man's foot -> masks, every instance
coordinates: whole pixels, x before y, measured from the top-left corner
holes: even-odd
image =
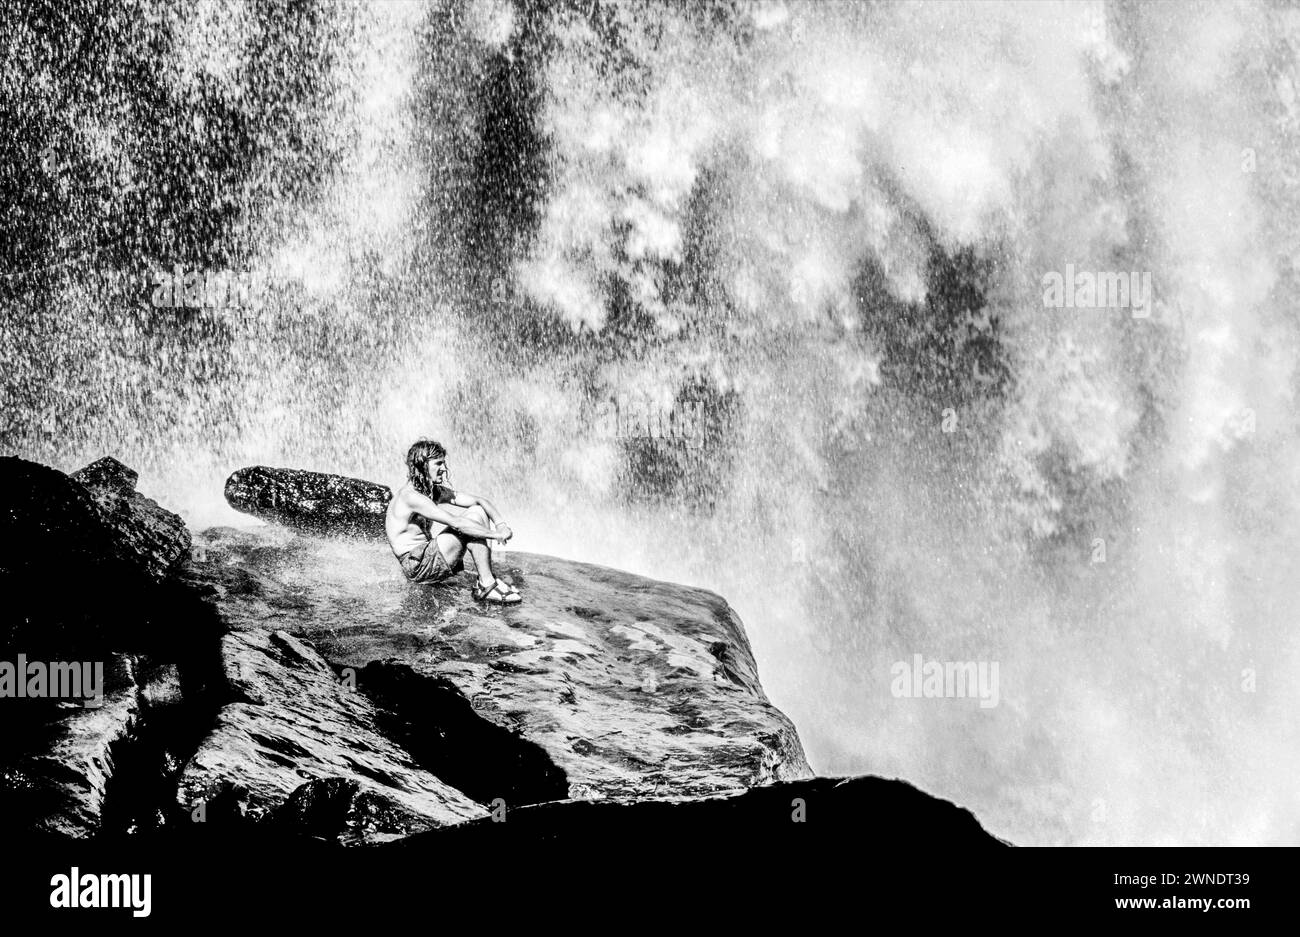
[[[498,578],[494,582],[487,586],[480,584],[473,589],[472,594],[476,601],[492,604],[512,605],[519,604],[522,600],[518,592],[507,583]]]

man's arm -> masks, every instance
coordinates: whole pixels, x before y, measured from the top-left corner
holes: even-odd
[[[427,497],[417,492],[407,492],[407,504],[412,512],[457,532],[476,539],[503,539],[503,535],[468,518],[445,511]],[[509,532],[507,527],[505,534]]]
[[[503,518],[492,503],[481,497],[461,492],[454,492],[451,502],[457,506],[467,508],[477,505],[482,507],[490,521],[496,524],[503,523]]]

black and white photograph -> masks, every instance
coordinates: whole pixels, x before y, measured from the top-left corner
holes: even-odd
[[[0,0],[0,823],[2,915],[54,928],[344,925],[354,912],[376,928],[528,925],[558,931],[727,927],[790,916],[805,932],[1015,920],[1253,929],[1283,912],[1300,809],[1300,4],[1276,0]]]

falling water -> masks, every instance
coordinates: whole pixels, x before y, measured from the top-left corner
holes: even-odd
[[[141,487],[196,526],[246,522],[220,499],[225,476],[244,464],[288,465],[399,482],[405,446],[422,434],[447,443],[455,484],[492,495],[517,530],[517,546],[714,588],[746,621],[769,694],[795,721],[819,772],[897,775],[971,807],[991,829],[1024,843],[1293,843],[1300,841],[1295,622],[1300,606],[1297,424],[1297,11],[1263,4],[664,4],[475,2],[312,6],[225,2],[130,7],[92,29],[57,6],[19,18],[3,41],[7,178],[0,449],[70,469],[108,452],[141,469]],[[891,664],[925,658],[1000,664],[1000,704],[894,696]],[[1043,274],[1076,270],[1149,272],[1150,312],[1044,307]],[[673,416],[685,439],[627,426],[628,411]],[[159,307],[160,275],[176,275],[200,308]]]

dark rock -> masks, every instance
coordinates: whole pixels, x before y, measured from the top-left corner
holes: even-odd
[[[987,833],[969,811],[923,792],[904,781],[867,776],[852,778],[817,778],[774,784],[735,795],[673,801],[551,803],[501,811],[493,817],[410,837],[379,850],[413,855],[453,854],[468,865],[506,855],[521,867],[532,867],[529,860],[602,855],[615,850],[636,868],[656,867],[659,861],[712,853],[722,848],[732,857],[798,856],[811,859],[824,855],[840,865],[863,849],[923,849],[928,844],[951,855],[974,857],[999,851],[1010,844]]]
[[[138,786],[133,772],[149,726],[181,725],[191,718],[190,709],[202,710],[216,652],[215,614],[173,576],[189,546],[189,535],[179,518],[134,491],[135,473],[114,459],[102,459],[78,473],[84,484],[48,467],[15,458],[0,458],[0,591],[6,604],[0,619],[0,643],[6,660],[102,664],[109,685],[103,707],[93,710],[53,699],[3,699],[5,731],[0,734],[0,798],[6,805],[4,820],[62,835],[84,836],[112,825],[114,790],[132,793]],[[191,708],[181,684],[188,682],[196,702]],[[174,750],[169,758],[188,757],[189,751]],[[139,805],[152,813],[156,805]]]
[[[310,781],[297,788],[285,803],[273,810],[266,820],[285,831],[338,842],[344,845],[382,842],[407,836],[431,828],[427,818],[406,808],[392,797],[374,790],[365,790],[357,780],[333,777]]]
[[[513,806],[569,798],[569,780],[543,747],[504,726],[480,716],[470,701],[452,681],[421,674],[404,664],[371,663],[358,674],[358,685],[381,706],[381,726],[404,744],[421,765],[481,804],[500,800]]]
[[[173,571],[190,550],[191,537],[180,517],[134,490],[138,474],[112,457],[105,457],[71,475],[72,479],[85,487],[98,507],[115,541],[114,550],[121,559],[140,568],[156,580],[163,580]]]
[[[339,677],[310,645],[283,632],[229,633],[221,642],[228,692],[236,701],[222,707],[215,725],[184,769],[177,791],[178,806],[189,815],[207,803],[207,822],[213,818],[212,801],[235,800],[245,820],[260,821],[289,800],[305,780],[333,778],[356,783],[358,792],[377,795],[348,810],[372,809],[383,817],[369,828],[358,818],[345,830],[356,838],[371,840],[389,835],[394,824],[406,832],[459,822],[485,814],[483,808],[414,763],[406,752],[378,731],[375,705]],[[300,804],[299,816],[312,814]],[[294,807],[281,816],[294,816]]]
[[[512,551],[500,554],[502,572],[522,590],[524,604],[507,610],[478,606],[469,595],[468,576],[434,588],[406,583],[386,545],[304,537],[276,528],[196,539],[209,558],[190,573],[209,588],[209,599],[232,628],[264,630],[269,623],[312,640],[331,664],[355,669],[357,689],[380,705],[375,719],[431,772],[484,804],[499,798],[511,804],[563,798],[623,800],[702,796],[811,775],[793,724],[765,697],[742,624],[724,599],[705,590],[660,582],[606,568]]]
[[[111,808],[113,800],[140,800],[139,752],[149,735],[154,739],[170,738],[166,725],[169,719],[188,719],[193,714],[178,714],[184,702],[177,665],[124,654],[112,654],[103,662],[86,662],[103,668],[100,705],[86,706],[84,701],[25,700],[5,699],[0,704],[7,709],[5,743],[0,749],[0,824],[16,829],[83,838],[114,826],[113,813],[122,814],[124,807]],[[153,814],[159,803],[132,805]],[[126,798],[113,795],[125,788]]]
[[[380,538],[384,537],[383,519],[392,491],[383,485],[349,477],[299,470],[256,466],[238,470],[231,475],[225,485],[225,499],[235,509],[265,520],[313,533]]]
[[[140,716],[141,701],[131,658],[119,654],[102,663],[104,680],[102,705],[89,707],[68,701],[48,711],[38,739],[32,739],[32,712],[27,712],[28,751],[8,759],[0,773],[0,813],[8,825],[80,838],[100,830],[106,790],[114,771],[116,757],[135,734]]]
[[[134,491],[138,480],[138,473],[111,456],[106,456],[74,473],[71,477],[88,488],[111,489],[125,495]]]
[[[111,611],[116,599],[131,595],[143,584],[138,568],[121,560],[112,531],[86,488],[55,469],[13,457],[0,457],[0,585],[6,606],[0,621],[0,642],[8,648],[21,648],[32,656],[69,647],[103,628],[106,608]]]
[[[91,488],[49,467],[11,457],[0,458],[0,587],[6,597],[5,615],[0,621],[0,645],[36,654],[100,656],[111,647],[126,651],[147,642],[148,617],[177,596],[155,588],[169,578],[189,548],[190,536],[180,518],[130,488],[135,474],[115,460],[103,459],[82,471]],[[175,627],[175,617],[164,613],[155,615],[158,624],[169,617],[164,627]]]
[[[136,668],[142,701],[153,713],[181,706],[185,701],[179,668],[176,663],[165,661],[157,661],[146,658],[136,658]]]
[[[138,655],[134,660],[134,673],[138,690],[141,718],[129,745],[122,746],[107,785],[101,828],[105,834],[134,833],[156,830],[175,821],[174,792],[180,772],[215,717],[215,710],[202,693],[187,694],[181,668],[175,663]]]

